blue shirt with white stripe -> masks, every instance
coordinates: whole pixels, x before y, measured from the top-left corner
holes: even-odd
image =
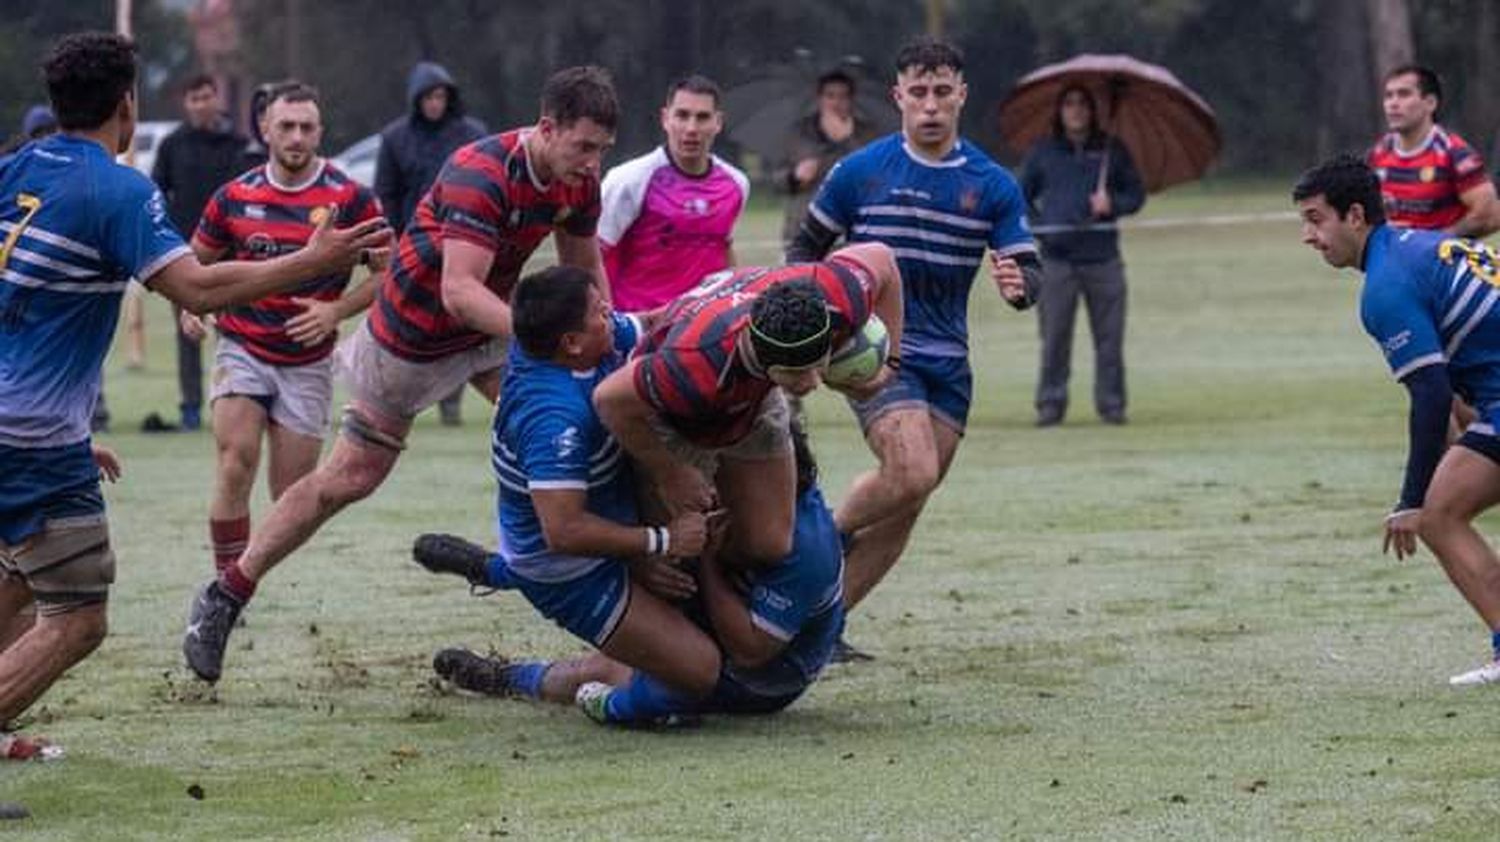
[[[48,509],[56,516],[56,499],[97,485],[97,470],[88,458],[89,420],[100,390],[102,366],[115,330],[122,296],[131,276],[144,280],[189,251],[167,218],[164,200],[154,184],[139,172],[119,164],[97,143],[81,138],[59,135],[27,145],[0,160],[0,539],[11,541],[37,530]]]
[[[594,368],[582,372],[526,354],[517,343],[512,342],[492,432],[492,463],[499,485],[499,552],[513,572],[538,582],[560,582],[580,577],[606,562],[606,558],[573,556],[550,551],[530,496],[533,490],[578,490],[587,492],[586,509],[592,514],[629,526],[638,523],[635,490],[627,457],[595,413],[591,398],[596,385],[622,365],[640,337],[639,323],[632,317],[614,314],[614,350]]]
[[[1397,381],[1427,365],[1445,365],[1454,391],[1478,411],[1485,423],[1493,424],[1500,413],[1500,300],[1500,256],[1482,244],[1452,237],[1445,232],[1397,228],[1382,224],[1369,235],[1364,258],[1365,279],[1359,308],[1364,328],[1380,347]]]
[[[967,311],[971,285],[982,264],[986,246],[1003,258],[1037,251],[1027,226],[1023,194],[1013,176],[970,142],[962,140],[938,163],[921,158],[907,145],[902,134],[896,133],[874,142],[840,161],[824,182],[808,210],[819,223],[853,243],[873,241],[885,243],[895,251],[902,275],[905,309],[902,353],[949,357],[967,356]]]

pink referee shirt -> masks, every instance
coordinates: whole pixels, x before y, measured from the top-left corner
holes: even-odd
[[[675,166],[663,146],[620,165],[607,172],[602,184],[602,213],[597,230],[616,309],[626,312],[654,309],[698,284],[703,276],[727,268],[733,229],[749,195],[749,181],[742,171],[714,156],[706,174],[692,177]]]

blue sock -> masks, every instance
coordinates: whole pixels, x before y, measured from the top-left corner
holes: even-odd
[[[1496,660],[1500,660],[1500,630],[1492,631],[1492,648]]]
[[[486,585],[498,589],[508,589],[512,587],[508,566],[499,554],[492,554],[486,565]]]
[[[505,668],[504,673],[510,690],[535,701],[540,698],[544,675],[553,662],[545,660],[512,663]]]
[[[650,722],[671,714],[690,713],[696,708],[696,700],[669,688],[654,678],[636,669],[630,682],[611,691],[606,704],[607,721],[618,723],[639,723]]]

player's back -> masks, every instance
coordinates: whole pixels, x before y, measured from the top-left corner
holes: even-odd
[[[970,288],[988,247],[1003,257],[1036,250],[1024,220],[1024,200],[1014,177],[974,145],[962,139],[942,161],[933,162],[916,155],[899,132],[875,142],[840,161],[809,211],[826,228],[844,234],[849,242],[880,242],[893,247],[901,270],[906,313],[903,349],[940,356],[961,356],[967,354],[967,313]]]
[[[28,145],[0,161],[0,343],[0,444],[35,448],[74,444],[88,439],[90,410],[100,387],[101,367],[116,328],[120,302],[133,268],[145,276],[182,253],[174,247],[139,269],[147,244],[131,242],[136,234],[122,217],[149,213],[153,223],[170,229],[161,196],[143,175],[115,163],[99,144],[64,134]]]

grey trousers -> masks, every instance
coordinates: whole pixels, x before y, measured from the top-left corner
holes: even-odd
[[[1086,304],[1095,351],[1095,409],[1102,416],[1123,416],[1126,405],[1126,394],[1123,349],[1127,297],[1123,262],[1117,258],[1106,262],[1085,264],[1043,259],[1044,278],[1037,306],[1041,343],[1040,371],[1035,400],[1038,415],[1062,416],[1066,412],[1075,321],[1080,296]]]

